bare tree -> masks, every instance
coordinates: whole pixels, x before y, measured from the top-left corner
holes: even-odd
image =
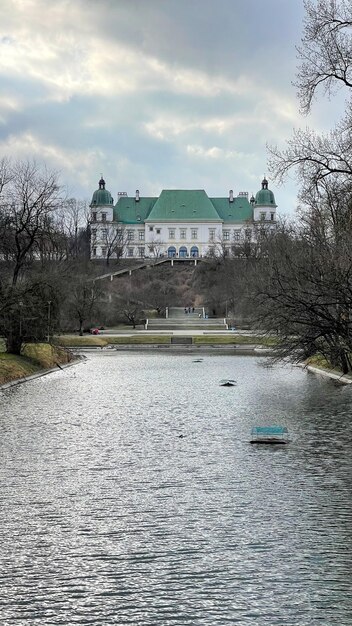
[[[28,262],[33,259],[36,244],[43,238],[48,222],[48,216],[58,209],[62,201],[62,193],[58,181],[58,173],[40,167],[33,161],[19,161],[13,164],[7,161],[6,166],[9,170],[3,174],[2,181],[6,180],[0,197],[2,230],[6,232],[5,241],[7,246],[6,253],[13,263],[12,285],[15,286],[23,269]]]
[[[70,287],[70,293],[68,299],[68,312],[78,323],[78,332],[81,337],[83,334],[85,322],[92,322],[92,318],[98,311],[102,296],[101,287],[94,281],[87,281],[85,277],[81,277],[77,277],[73,284]]]
[[[138,278],[131,276],[129,277],[122,277],[115,281],[114,282],[111,288],[111,294],[113,298],[113,305],[116,311],[121,317],[135,328],[137,324],[144,315],[144,305],[143,300],[144,290]]]
[[[60,209],[56,216],[55,222],[58,230],[66,240],[66,254],[68,259],[90,258],[90,236],[91,232],[90,225],[91,221],[90,210],[86,200],[79,200],[73,197],[64,200]]]
[[[270,332],[276,330],[278,341],[276,356],[298,362],[318,353],[324,355],[329,362],[346,373],[351,368],[350,357],[352,342],[350,312],[352,305],[352,229],[332,228],[325,216],[327,207],[322,204],[319,211],[312,211],[309,220],[305,214],[302,223],[297,226],[282,226],[268,244],[268,254],[257,262],[252,275],[252,283],[255,296],[253,311],[260,328]]]
[[[1,300],[0,309],[0,333],[5,338],[7,353],[20,354],[23,341],[37,342],[50,340],[53,330],[57,328],[59,310],[60,292],[55,285],[44,279],[37,280],[29,279],[20,283],[14,287],[0,282],[0,291]]]
[[[298,71],[296,84],[302,112],[306,114],[310,111],[313,100],[320,89],[329,96],[333,95],[338,88],[345,87],[349,90],[352,85],[352,3],[344,0],[305,0],[304,4],[306,11],[302,41],[298,51],[301,61]],[[292,138],[288,140],[286,149],[281,150],[276,146],[269,147],[270,158],[269,165],[273,175],[279,183],[284,179],[289,171],[293,168],[304,185],[301,196],[314,192],[314,189],[319,188],[325,179],[332,176],[338,176],[343,185],[352,177],[352,147],[351,140],[352,118],[352,105],[351,96],[348,90],[348,100],[344,117],[329,133],[320,135],[311,129],[295,130]]]
[[[160,238],[154,237],[147,242],[147,247],[148,251],[152,257],[157,258],[161,255],[164,249],[165,245],[165,244]]]
[[[319,0],[315,3],[311,0],[305,0],[304,5],[306,13],[304,21],[304,30],[301,44],[297,49],[301,61],[295,85],[298,89],[302,112],[306,114],[310,111],[313,99],[318,89],[322,88],[325,94],[332,96],[338,88],[343,86],[352,87],[352,57],[351,42],[352,6],[350,1],[340,0]]]
[[[105,258],[106,264],[108,267],[110,263],[110,259],[114,258],[118,260],[123,256],[124,252],[127,242],[127,234],[124,228],[111,224],[105,224],[104,227],[102,236],[101,241],[102,246],[105,248]]]

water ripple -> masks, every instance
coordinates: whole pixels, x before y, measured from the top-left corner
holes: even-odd
[[[334,386],[297,368],[262,368],[259,361],[250,357],[210,356],[195,366],[190,355],[117,354],[90,355],[86,363],[1,393],[0,429],[0,521],[1,535],[0,606],[1,624],[22,626],[88,624],[154,626],[207,626],[231,624],[263,626],[351,626],[352,519],[351,512],[351,426],[352,389]],[[250,427],[266,423],[279,423],[289,428],[292,443],[284,448],[256,448],[248,444]],[[225,391],[218,383],[222,379],[235,379],[238,386]]]

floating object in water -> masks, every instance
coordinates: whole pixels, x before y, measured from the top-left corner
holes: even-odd
[[[286,427],[276,426],[260,426],[256,427],[253,427],[251,431],[251,438],[250,443],[255,444],[286,444],[289,442],[288,437],[288,430]]]
[[[231,387],[236,385],[237,384],[235,380],[231,379],[225,379],[220,381],[220,386]]]
[[[199,363],[203,361],[203,359],[197,359],[193,360],[193,363]]]

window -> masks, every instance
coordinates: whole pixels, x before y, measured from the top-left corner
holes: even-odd
[[[180,229],[180,239],[186,239],[186,229]]]
[[[140,246],[139,248],[138,246],[138,255],[141,257],[143,257],[145,253],[145,249],[144,246]]]
[[[129,241],[133,241],[134,239],[134,231],[132,230],[127,230],[127,240]]]
[[[92,229],[91,234],[92,241],[95,241],[96,239],[97,233],[96,229]]]
[[[173,258],[176,257],[176,248],[173,246],[171,246],[168,248],[167,255],[169,258]]]
[[[196,240],[197,238],[197,233],[198,229],[191,229],[191,239]]]
[[[144,231],[143,230],[139,230],[138,233],[138,237],[139,241],[144,241],[145,235]]]
[[[101,218],[103,222],[106,222],[107,215],[105,212],[101,214]]]
[[[270,220],[273,221],[275,220],[275,215],[272,211],[272,213],[270,213]]]
[[[132,247],[128,247],[127,249],[127,253],[128,257],[133,257],[133,255],[134,249]]]
[[[194,257],[195,258],[199,256],[199,251],[197,246],[193,246],[190,251],[191,257]]]
[[[103,258],[104,256],[105,258],[107,249],[106,247],[102,247],[101,250]]]
[[[188,252],[186,246],[181,246],[179,250],[179,257],[184,258],[186,258],[188,254]]]
[[[252,232],[250,228],[249,230],[248,227],[245,231],[245,236],[248,241],[250,241],[252,236]]]
[[[97,212],[93,212],[92,215],[92,219],[93,221],[97,221]]]
[[[101,230],[101,234],[102,238],[106,238],[108,234],[108,229],[105,228]]]
[[[234,233],[234,239],[235,241],[239,241],[240,239],[240,232],[239,230],[235,230]]]
[[[215,229],[209,229],[209,241],[214,241],[215,237]]]
[[[97,248],[95,247],[93,247],[92,250],[92,254],[95,258],[97,252]]]
[[[154,228],[153,226],[149,226],[149,232],[152,232]]]
[[[229,241],[230,237],[230,231],[226,230],[227,231],[223,231],[223,238],[225,241]]]
[[[159,229],[156,229],[156,234],[160,235],[161,231],[160,227]]]
[[[172,228],[171,230],[169,227],[169,239],[175,239],[175,229]]]
[[[261,212],[260,215],[260,220],[263,221],[266,219],[266,214],[265,212]]]

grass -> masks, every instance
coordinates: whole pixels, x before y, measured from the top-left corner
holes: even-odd
[[[203,344],[231,345],[257,345],[270,346],[275,345],[275,339],[261,336],[255,336],[233,335],[230,336],[226,335],[203,335],[193,337],[193,343],[198,345]]]
[[[69,362],[72,358],[68,351],[60,347],[44,343],[39,343],[35,344],[24,344],[21,355],[15,355],[4,352],[0,352],[0,385],[22,378],[49,368],[55,367],[58,363],[63,364]]]
[[[34,374],[42,369],[39,363],[32,362],[32,360],[22,356],[4,353],[0,353],[0,385]]]
[[[170,344],[170,336],[148,335],[116,336],[93,336],[89,335],[84,337],[74,336],[60,336],[56,338],[58,344],[62,346],[73,347],[104,347],[108,345],[119,345],[123,344],[127,345],[144,344]]]
[[[306,362],[307,365],[315,366],[320,368],[329,370],[333,369],[330,363],[321,355],[317,354],[309,358]]]
[[[58,345],[72,347],[104,347],[108,345],[139,345],[162,344],[171,344],[171,335],[135,334],[137,335],[115,336],[106,335],[96,336],[88,335],[83,337],[66,335],[57,337],[57,341]],[[211,344],[222,345],[257,345],[268,346],[275,345],[275,339],[270,337],[256,336],[228,335],[196,335],[192,337],[193,345],[207,345]]]
[[[135,335],[125,337],[121,336],[117,337],[111,337],[107,340],[109,344],[170,344],[171,340],[171,337],[167,335]]]
[[[107,346],[109,342],[101,336],[88,335],[86,336],[62,335],[55,338],[55,340],[59,346],[70,347],[83,347],[87,346],[98,347],[102,347]]]

